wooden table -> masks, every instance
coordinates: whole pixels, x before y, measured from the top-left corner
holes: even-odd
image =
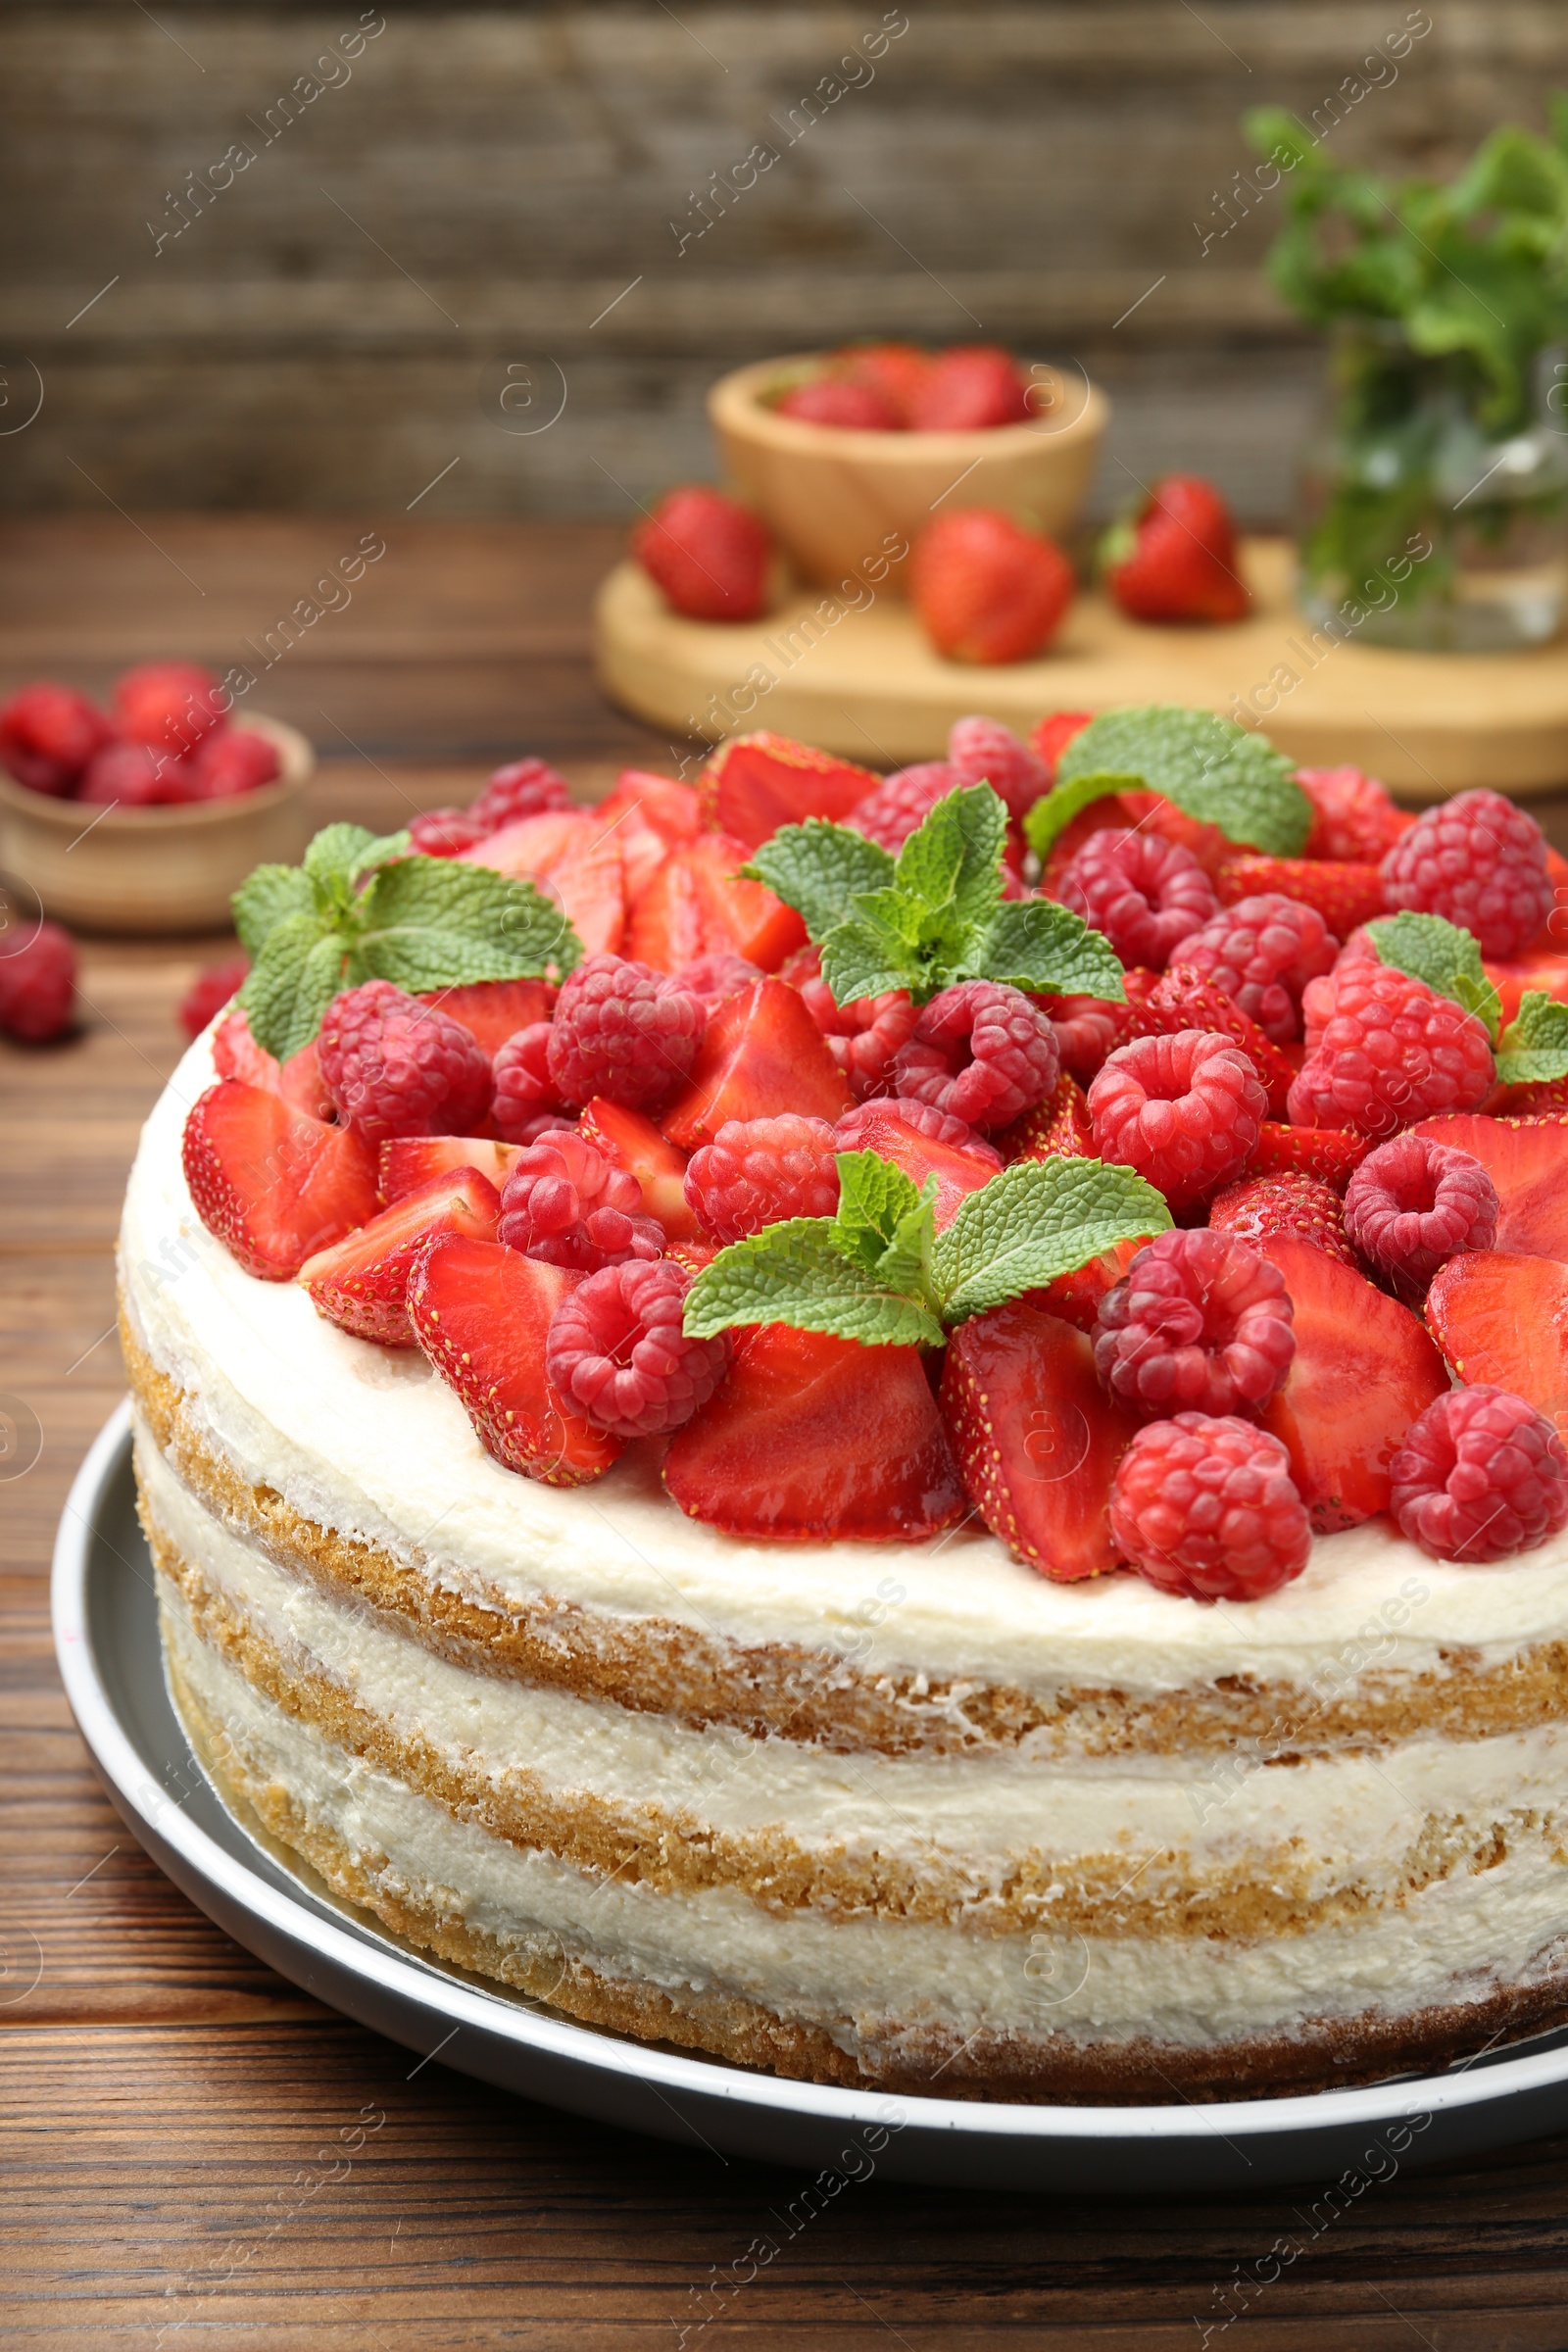
[[[800,2191],[795,2177],[620,2135],[495,2093],[337,2019],[231,1944],[147,1863],[95,1784],[54,1672],[45,1600],[48,1552],[70,1476],[122,1390],[112,1325],[111,1247],[136,1129],[182,1047],[172,1007],[216,941],[137,945],[83,942],[84,1034],[55,1050],[1,1049],[5,1387],[36,1411],[46,1438],[37,1467],[4,1489],[3,1708],[0,1712],[0,2339],[49,2352],[195,2345],[405,2352],[506,2344],[603,2348],[698,2342],[699,2294]],[[530,748],[560,759],[585,791],[627,757],[669,764],[667,746],[603,706],[590,680],[586,608],[618,535],[595,526],[414,526],[399,518],[367,591],[279,661],[263,704],[338,748],[315,788],[319,813],[391,827],[409,808],[467,797],[492,757]],[[1310,2198],[1285,2191],[1215,2204],[1017,2199],[911,2189],[871,2180],[823,2212],[704,2332],[752,2346],[901,2345],[958,2352],[982,2341],[1103,2349],[1194,2346],[1223,2319],[1222,2291],[1294,2230]],[[1379,2352],[1419,2342],[1446,2352],[1549,2352],[1568,2343],[1568,2139],[1445,2173],[1398,2176],[1363,2196],[1224,2329],[1226,2352]],[[100,685],[128,658],[179,651],[220,661],[306,591],[358,522],[149,518],[12,524],[0,544],[1,691],[42,669]],[[318,2147],[364,2115],[369,2134],[345,2179],[302,2194]]]

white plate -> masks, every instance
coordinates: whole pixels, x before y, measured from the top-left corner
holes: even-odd
[[[1339,2175],[1352,2166],[1379,2179],[1395,2164],[1443,2162],[1561,2130],[1568,2121],[1568,2030],[1497,2050],[1444,2075],[1293,2098],[1134,2107],[1020,2105],[880,2095],[777,2079],[608,2034],[424,1956],[338,1898],[255,1824],[243,1824],[205,1776],[171,1704],[162,1673],[153,1566],[134,1512],[128,1404],[101,1432],[72,1488],[56,1543],[52,1601],[56,1651],[75,1717],[115,1804],[139,1841],[181,1889],[234,1938],[312,1994],[394,2039],[496,2085],[619,2127],[760,2161],[861,2171],[867,2146],[884,2176],[971,2187],[1221,2193]]]

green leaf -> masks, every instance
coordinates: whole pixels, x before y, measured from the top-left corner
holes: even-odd
[[[1229,839],[1276,856],[1296,856],[1304,845],[1312,822],[1311,803],[1294,780],[1293,763],[1263,737],[1212,712],[1167,705],[1128,708],[1103,713],[1069,741],[1058,760],[1056,788],[1032,808],[1025,825],[1031,845],[1042,857],[1077,808],[1112,790],[1145,789],[1155,791],[1196,819],[1216,825]],[[1094,783],[1086,798],[1073,799],[1070,788],[1080,779]]]
[[[935,806],[899,852],[894,882],[900,896],[916,904],[923,912],[922,932],[935,928],[961,934],[987,925],[1000,898],[1002,855],[1006,835],[1005,806],[988,784],[956,789]]]
[[[906,1172],[872,1151],[838,1152],[836,1161],[840,1182],[840,1200],[836,1222],[836,1247],[868,1268],[873,1268],[896,1234],[901,1221],[920,1205],[920,1192]]]
[[[1437,915],[1402,911],[1374,919],[1367,928],[1382,963],[1420,979],[1435,992],[1455,1001],[1482,1020],[1494,1042],[1496,1038],[1500,1004],[1496,990],[1485,973],[1480,949],[1472,934]]]
[[[899,1218],[891,1237],[873,1271],[887,1287],[916,1299],[923,1305],[935,1306],[934,1247],[935,1239],[934,1206],[938,1182],[934,1176],[927,1179],[917,1202]]]
[[[1523,995],[1517,1016],[1502,1033],[1497,1050],[1496,1075],[1500,1083],[1510,1085],[1548,1082],[1568,1076],[1568,1005],[1534,990]]]
[[[1069,909],[1048,900],[1004,901],[998,906],[976,960],[978,974],[1034,993],[1089,996],[1124,1003],[1123,968],[1107,940]]]
[[[815,818],[780,828],[740,870],[744,877],[760,880],[802,915],[811,940],[819,943],[827,931],[849,918],[855,897],[892,884],[896,862],[886,851],[848,828]]]
[[[236,933],[254,961],[270,930],[291,916],[315,913],[317,898],[304,868],[271,863],[256,866],[232,897],[231,904]]]
[[[346,946],[339,933],[315,912],[287,916],[268,933],[238,997],[253,1035],[262,1050],[282,1062],[313,1040],[331,998],[345,985]]]
[[[367,970],[415,994],[469,982],[536,976],[552,965],[564,974],[581,958],[582,947],[564,914],[530,884],[481,865],[414,856],[379,869],[363,901],[361,952]]]
[[[919,980],[919,969],[905,943],[881,925],[858,917],[840,924],[825,935],[820,945],[821,974],[837,1004],[842,1006],[900,988],[913,991]]]
[[[1056,1158],[1016,1162],[967,1198],[935,1245],[935,1274],[946,1323],[957,1323],[1081,1266],[1120,1241],[1149,1237],[1169,1227],[1172,1219],[1161,1194],[1129,1169],[1093,1159]]]
[[[867,1345],[938,1345],[943,1337],[941,1324],[917,1300],[890,1289],[836,1245],[836,1221],[825,1217],[786,1220],[723,1250],[698,1275],[683,1303],[683,1327],[689,1336],[707,1338],[733,1326],[784,1322],[800,1330],[827,1332]]]
[[[313,839],[304,856],[304,871],[316,887],[318,904],[347,904],[352,894],[354,878],[365,854],[375,846],[377,838],[363,827],[340,821],[319,830]]]
[[[1053,790],[1032,805],[1023,821],[1028,845],[1044,862],[1059,835],[1081,810],[1102,799],[1149,788],[1142,774],[1105,769],[1078,775],[1068,781],[1058,779]]]

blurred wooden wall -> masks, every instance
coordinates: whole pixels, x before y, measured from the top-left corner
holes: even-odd
[[[1213,473],[1253,520],[1283,514],[1319,361],[1267,293],[1258,267],[1280,208],[1220,201],[1250,161],[1238,119],[1250,104],[1281,101],[1310,120],[1359,76],[1326,118],[1338,150],[1398,169],[1447,168],[1497,119],[1541,122],[1547,88],[1568,80],[1568,10],[1561,0],[1368,1],[1049,0],[1045,5],[709,5],[709,0],[484,8],[387,0],[377,9],[59,3],[0,15],[0,165],[10,224],[0,504],[13,511],[189,506],[402,511],[621,514],[670,478],[711,470],[701,394],[725,364],[859,333],[1006,340],[1028,355],[1079,363],[1110,391],[1116,421],[1097,503],[1114,507],[1136,476],[1177,463]],[[1426,24],[1396,64],[1366,68],[1406,25]]]

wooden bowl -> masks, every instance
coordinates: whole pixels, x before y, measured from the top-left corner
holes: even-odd
[[[315,768],[315,751],[304,736],[285,722],[247,713],[231,723],[267,737],[278,750],[283,770],[276,782],[232,798],[177,807],[93,810],[87,804],[32,792],[0,772],[0,872],[36,892],[47,916],[92,930],[120,934],[212,930],[228,927],[231,894],[259,861],[297,862],[314,829],[301,798]]]
[[[755,508],[805,578],[855,597],[857,578],[903,597],[905,559],[891,553],[901,540],[906,549],[937,514],[953,507],[992,506],[1003,510],[1026,526],[1059,538],[1071,530],[1083,507],[1109,414],[1108,401],[1085,379],[1081,394],[1069,378],[1059,386],[1056,406],[1030,422],[981,429],[936,432],[858,430],[818,425],[778,415],[767,401],[820,370],[825,354],[761,362],[724,375],[709,390],[709,415],[738,494]]]

